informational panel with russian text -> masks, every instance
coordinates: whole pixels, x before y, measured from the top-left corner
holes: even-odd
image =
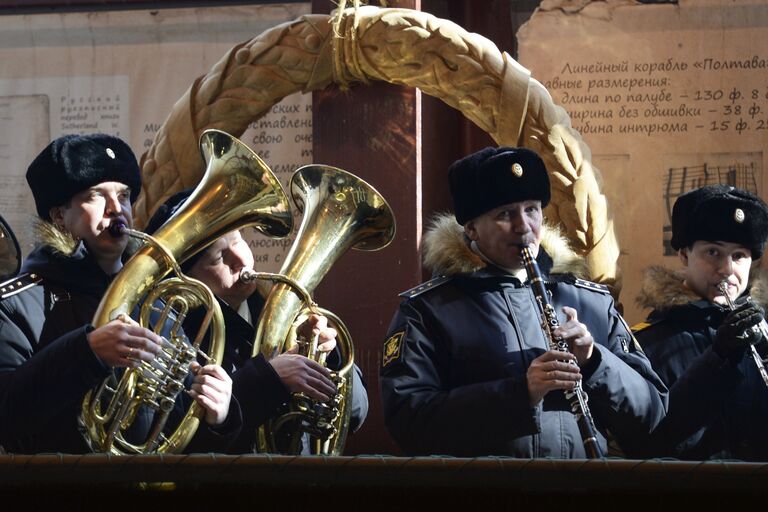
[[[593,163],[602,171],[604,186],[621,244],[620,264],[623,275],[622,301],[629,321],[641,321],[647,313],[634,304],[640,286],[642,269],[656,263],[675,268],[681,265],[669,244],[671,207],[679,195],[698,186],[716,183],[732,184],[767,198],[763,174],[768,162],[768,3],[737,0],[680,0],[679,4],[641,4],[633,2],[588,2],[580,9],[563,10],[548,1],[546,10],[541,7],[518,33],[520,60],[551,93],[555,102],[564,107],[591,150]]]
[[[125,139],[139,158],[150,145],[155,134],[175,104],[197,77],[205,73],[235,44],[251,39],[272,27],[310,12],[310,3],[306,2],[204,8],[114,11],[6,16],[0,17],[0,60],[3,64],[0,74],[0,173],[4,182],[0,192],[0,212],[9,222],[20,240],[23,254],[28,254],[34,243],[30,227],[35,208],[24,177],[28,164],[54,138],[67,134],[106,132]],[[263,118],[253,123],[241,138],[261,156],[286,185],[293,170],[312,161],[312,94],[296,94],[284,99]],[[247,228],[246,234],[260,269],[274,271],[278,269],[291,240],[274,241]]]

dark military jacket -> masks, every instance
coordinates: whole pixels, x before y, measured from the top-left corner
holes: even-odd
[[[712,348],[716,331],[729,311],[719,305],[698,299],[682,285],[682,277],[670,271],[656,267],[646,273],[643,294],[649,298],[643,304],[650,303],[651,292],[655,309],[644,324],[635,327],[636,336],[658,374],[670,389],[668,415],[655,431],[648,445],[647,456],[667,456],[693,460],[721,459],[768,460],[768,449],[764,440],[764,433],[768,427],[768,391],[753,361],[746,351],[736,358],[721,358]]]
[[[278,375],[263,355],[252,356],[255,328],[223,301],[219,300],[226,328],[226,341],[222,363],[223,368],[229,373],[233,380],[233,393],[237,398],[243,413],[243,427],[240,435],[228,450],[232,453],[251,453],[257,440],[257,429],[267,420],[277,416],[281,409],[290,399],[290,391],[283,383]],[[350,430],[354,431],[360,428],[367,414],[368,408],[367,394],[360,369],[355,365],[352,372],[353,381],[351,406]],[[254,322],[258,321],[265,301],[258,292],[248,298],[248,306]],[[196,334],[202,321],[204,312],[199,309],[191,312],[184,324],[185,331]],[[338,350],[330,353],[328,366],[333,369],[338,369],[337,362],[339,355]],[[202,346],[207,347],[207,337]]]
[[[447,454],[459,456],[504,455],[518,457],[582,458],[586,457],[577,423],[562,392],[549,392],[539,406],[530,407],[526,375],[530,362],[548,349],[531,285],[490,266],[472,272],[455,274],[437,281],[433,286],[404,295],[404,299],[391,322],[382,357],[381,384],[386,425],[399,446],[408,454]],[[584,386],[603,450],[609,433],[616,438],[624,451],[635,454],[664,414],[667,390],[642,352],[638,349],[627,326],[614,307],[607,288],[566,275],[551,275],[553,261],[543,248],[537,257],[561,323],[566,322],[561,307],[574,307],[596,341],[593,356],[582,370]]]
[[[13,280],[27,284],[5,293],[0,303],[0,443],[7,452],[31,454],[49,452],[83,453],[91,451],[81,432],[78,417],[82,401],[87,391],[99,384],[110,372],[91,350],[86,335],[93,329],[91,322],[102,296],[111,282],[111,277],[104,273],[82,243],[74,253],[66,256],[46,245],[34,250],[25,263],[20,277]],[[202,427],[187,451],[208,451],[226,446],[238,432],[242,422],[237,402],[233,400],[227,422],[215,428]]]

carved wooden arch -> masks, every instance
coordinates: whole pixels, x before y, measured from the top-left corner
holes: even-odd
[[[529,147],[541,155],[549,169],[552,187],[552,201],[545,212],[549,220],[562,226],[574,249],[585,257],[592,280],[618,287],[618,244],[588,147],[573,128],[565,110],[555,104],[546,89],[509,55],[502,52],[488,39],[466,31],[452,22],[419,11],[365,6],[343,10],[335,34],[331,15],[307,15],[268,30],[253,39],[232,48],[208,73],[198,78],[176,104],[141,160],[143,187],[134,209],[138,227],[144,224],[153,210],[174,192],[196,185],[204,171],[198,148],[198,138],[205,129],[218,128],[239,137],[251,123],[266,114],[281,99],[293,93],[319,90],[334,84],[342,88],[375,80],[416,87],[457,109],[502,145]]]

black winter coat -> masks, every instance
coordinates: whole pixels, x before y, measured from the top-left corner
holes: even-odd
[[[71,256],[65,256],[44,245],[31,253],[22,270],[22,281],[34,276],[43,280],[33,286],[0,300],[0,443],[7,452],[35,454],[49,452],[84,453],[91,451],[80,432],[77,417],[85,393],[104,379],[110,372],[90,349],[86,336],[93,328],[90,324],[101,298],[111,281],[89,254],[85,246],[81,244]],[[216,429],[201,427],[186,451],[222,450],[239,432],[241,418],[238,404],[233,399],[228,420]],[[184,404],[178,404],[179,413]]]
[[[703,300],[698,300],[652,312],[645,327],[636,332],[638,339],[660,377],[670,389],[669,408],[667,416],[654,432],[647,456],[669,456],[693,460],[732,458],[754,461],[768,461],[768,447],[765,441],[765,433],[768,429],[768,390],[762,380],[754,362],[747,352],[734,360],[721,358],[712,348],[716,331],[727,313],[722,306]]]
[[[530,407],[526,376],[531,361],[548,350],[531,286],[490,266],[472,273],[440,279],[427,291],[407,293],[390,326],[384,349],[381,383],[386,424],[393,437],[407,454],[447,454],[459,456],[504,455],[518,457],[586,458],[576,421],[562,392],[550,392],[536,408]],[[561,322],[565,322],[561,306],[574,307],[596,341],[593,356],[581,372],[602,447],[606,450],[606,436],[609,431],[627,453],[635,454],[664,414],[667,390],[635,343],[606,288],[563,275],[546,277],[546,284]],[[552,261],[542,248],[537,259],[545,277],[552,269]]]
[[[252,452],[256,441],[257,429],[267,420],[275,416],[290,399],[290,392],[263,355],[251,357],[255,332],[254,328],[234,310],[224,302],[219,300],[226,328],[226,343],[223,357],[222,366],[233,378],[233,394],[238,400],[243,414],[243,427],[240,435],[230,448],[228,452],[238,454]],[[368,407],[367,393],[360,370],[355,364],[353,374],[353,387],[351,408],[350,431],[355,431],[361,426],[367,415]],[[185,331],[196,334],[202,321],[203,310],[193,310],[184,323]],[[257,292],[248,298],[248,306],[254,323],[259,317],[265,301]],[[337,370],[339,351],[333,351],[328,358],[328,366]],[[202,346],[207,346],[207,340]]]

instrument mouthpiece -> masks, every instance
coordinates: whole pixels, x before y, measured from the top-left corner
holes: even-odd
[[[114,220],[107,229],[111,236],[118,238],[124,235],[127,228],[127,225],[123,221],[119,220]]]
[[[244,284],[249,284],[256,280],[256,273],[252,268],[246,267],[240,271],[239,281]]]

